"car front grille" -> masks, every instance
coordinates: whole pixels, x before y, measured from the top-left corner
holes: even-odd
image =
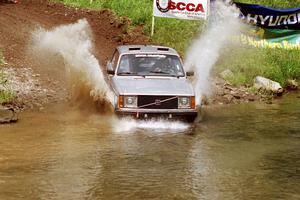
[[[138,106],[139,108],[148,109],[178,109],[178,97],[176,96],[154,96],[140,95],[142,96],[138,96]]]

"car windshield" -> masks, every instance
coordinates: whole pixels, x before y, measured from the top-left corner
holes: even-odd
[[[179,57],[175,55],[152,54],[127,54],[122,56],[119,65],[117,73],[119,75],[126,75],[149,76],[173,76],[180,77],[184,76],[184,73]]]

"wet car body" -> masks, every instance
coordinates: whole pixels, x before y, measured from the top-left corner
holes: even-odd
[[[140,45],[124,45],[116,48],[112,58],[107,65],[108,81],[115,95],[114,109],[117,114],[122,115],[131,115],[137,118],[148,118],[153,116],[158,117],[175,118],[179,118],[192,121],[197,117],[197,111],[195,103],[195,93],[191,84],[187,77],[194,74],[190,72],[185,73],[179,55],[174,49],[160,46]]]

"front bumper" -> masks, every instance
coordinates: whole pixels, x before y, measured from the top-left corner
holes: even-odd
[[[134,117],[137,118],[144,118],[142,119],[153,117],[159,117],[172,119],[175,118],[184,118],[189,120],[187,121],[192,121],[197,117],[198,113],[199,112],[195,109],[137,109],[127,108],[123,108],[121,109],[117,109],[115,110],[116,114],[123,116],[129,115]]]

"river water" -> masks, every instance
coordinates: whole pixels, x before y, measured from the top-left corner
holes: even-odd
[[[148,122],[129,120],[118,120],[114,116],[88,112],[64,105],[57,105],[51,106],[41,111],[28,111],[21,114],[21,120],[16,124],[0,126],[0,200],[27,199],[33,200],[66,199],[74,200],[89,199],[205,199],[209,200],[222,199],[300,199],[300,94],[296,94],[270,105],[259,103],[225,106],[218,106],[203,109],[204,120],[194,125],[189,125],[178,122],[170,122],[156,121]]]

